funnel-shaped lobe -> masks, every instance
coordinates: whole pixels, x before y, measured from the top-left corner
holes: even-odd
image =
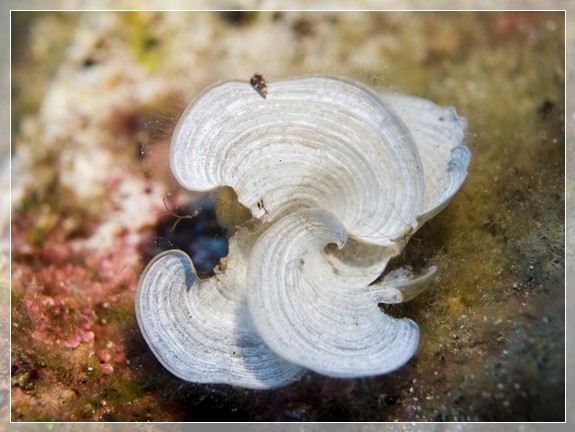
[[[178,250],[167,251],[157,256],[150,262],[141,276],[137,291],[136,314],[142,333],[155,355],[166,368],[175,375],[188,381],[208,383],[225,383],[248,388],[268,388],[286,385],[300,377],[305,370],[279,357],[269,349],[253,327],[246,307],[245,288],[247,262],[243,262],[253,243],[253,234],[244,229],[230,243],[230,253],[226,271],[205,280],[197,279],[192,262],[186,254]]]
[[[355,377],[380,374],[395,370],[407,362],[417,348],[419,333],[417,325],[409,319],[395,319],[381,312],[368,286],[379,274],[367,271],[356,271],[354,277],[346,277],[345,267],[356,267],[352,261],[337,262],[331,258],[326,246],[331,243],[344,248],[346,237],[344,228],[334,216],[324,210],[313,209],[291,213],[277,222],[258,239],[251,254],[248,279],[253,285],[248,292],[249,309],[256,328],[269,347],[283,358],[326,375],[338,377]]]

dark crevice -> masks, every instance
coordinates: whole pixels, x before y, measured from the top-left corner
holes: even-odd
[[[192,200],[185,208],[170,209],[164,217],[160,218],[155,227],[152,237],[145,243],[142,253],[143,258],[146,263],[154,256],[166,250],[173,249],[179,249],[188,254],[191,258],[199,278],[207,278],[214,275],[214,268],[222,257],[227,256],[228,252],[227,230],[218,225],[213,200],[206,197],[199,200]]]

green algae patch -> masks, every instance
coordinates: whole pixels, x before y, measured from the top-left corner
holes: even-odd
[[[148,72],[154,72],[162,62],[162,54],[161,45],[163,42],[158,36],[154,34],[153,29],[156,24],[155,15],[141,11],[135,12],[126,12],[122,14],[125,30],[128,35],[129,44],[137,62],[145,67]]]

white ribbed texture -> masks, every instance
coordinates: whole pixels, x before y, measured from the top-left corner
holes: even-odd
[[[168,251],[155,258],[144,271],[138,285],[136,307],[138,323],[153,352],[168,370],[187,381],[229,384],[257,389],[288,385],[309,369],[329,376],[354,377],[382,374],[398,368],[411,359],[417,348],[420,331],[412,320],[391,318],[379,310],[378,303],[396,303],[410,300],[429,287],[437,270],[434,266],[418,276],[400,268],[377,283],[390,258],[398,254],[413,233],[427,220],[446,206],[464,182],[471,153],[462,144],[467,121],[450,108],[441,108],[427,100],[406,96],[379,95],[358,83],[338,77],[310,76],[269,83],[265,99],[246,82],[228,82],[209,87],[186,109],[174,132],[170,157],[172,171],[182,186],[195,191],[207,191],[224,185],[232,187],[254,218],[231,237],[227,265],[211,279],[198,281],[190,259],[182,251]]]

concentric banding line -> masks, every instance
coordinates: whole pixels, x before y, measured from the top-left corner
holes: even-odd
[[[467,126],[467,122],[465,118],[458,116],[454,108],[447,108],[441,107],[428,100],[412,96],[383,94],[381,98],[389,108],[398,114],[407,126],[414,138],[419,154],[424,175],[424,192],[422,206],[418,215],[419,226],[445,208],[462,185],[467,175],[467,168],[470,160],[471,154],[467,147],[461,146]]]
[[[349,278],[340,271],[334,271],[325,249],[326,244],[335,243],[342,246],[346,238],[344,228],[333,214],[320,209],[308,209],[289,214],[275,223],[258,239],[250,256],[248,279],[253,285],[248,289],[248,307],[257,331],[272,350],[289,361],[328,376],[341,377],[357,377],[387,373],[404,365],[413,355],[418,344],[419,332],[417,325],[409,319],[395,319],[384,314],[378,307],[368,286],[378,275],[374,272],[361,279],[359,271]]]
[[[177,180],[186,188],[197,191],[208,190],[224,185],[233,187],[241,203],[250,209],[254,216],[272,221],[298,208],[325,208],[336,215],[350,235],[367,242],[389,246],[395,238],[400,237],[409,225],[415,226],[423,195],[422,173],[415,144],[402,120],[385,106],[375,93],[360,85],[331,77],[313,76],[270,83],[268,98],[262,99],[248,83],[228,82],[212,87],[197,98],[186,110],[177,126],[173,137],[170,157],[172,170]]]
[[[158,255],[148,264],[139,281],[136,297],[136,315],[139,326],[148,344],[159,361],[173,374],[185,380],[202,383],[224,383],[251,388],[269,388],[283,386],[297,379],[304,373],[303,369],[279,357],[269,349],[254,329],[248,314],[245,297],[245,291],[241,285],[245,278],[237,275],[237,271],[246,271],[247,264],[234,263],[229,276],[215,277],[201,281],[196,278],[192,263],[184,251],[172,250]],[[239,257],[241,253],[235,249],[232,256]],[[245,232],[235,234],[241,237]],[[241,286],[233,286],[234,282]]]

